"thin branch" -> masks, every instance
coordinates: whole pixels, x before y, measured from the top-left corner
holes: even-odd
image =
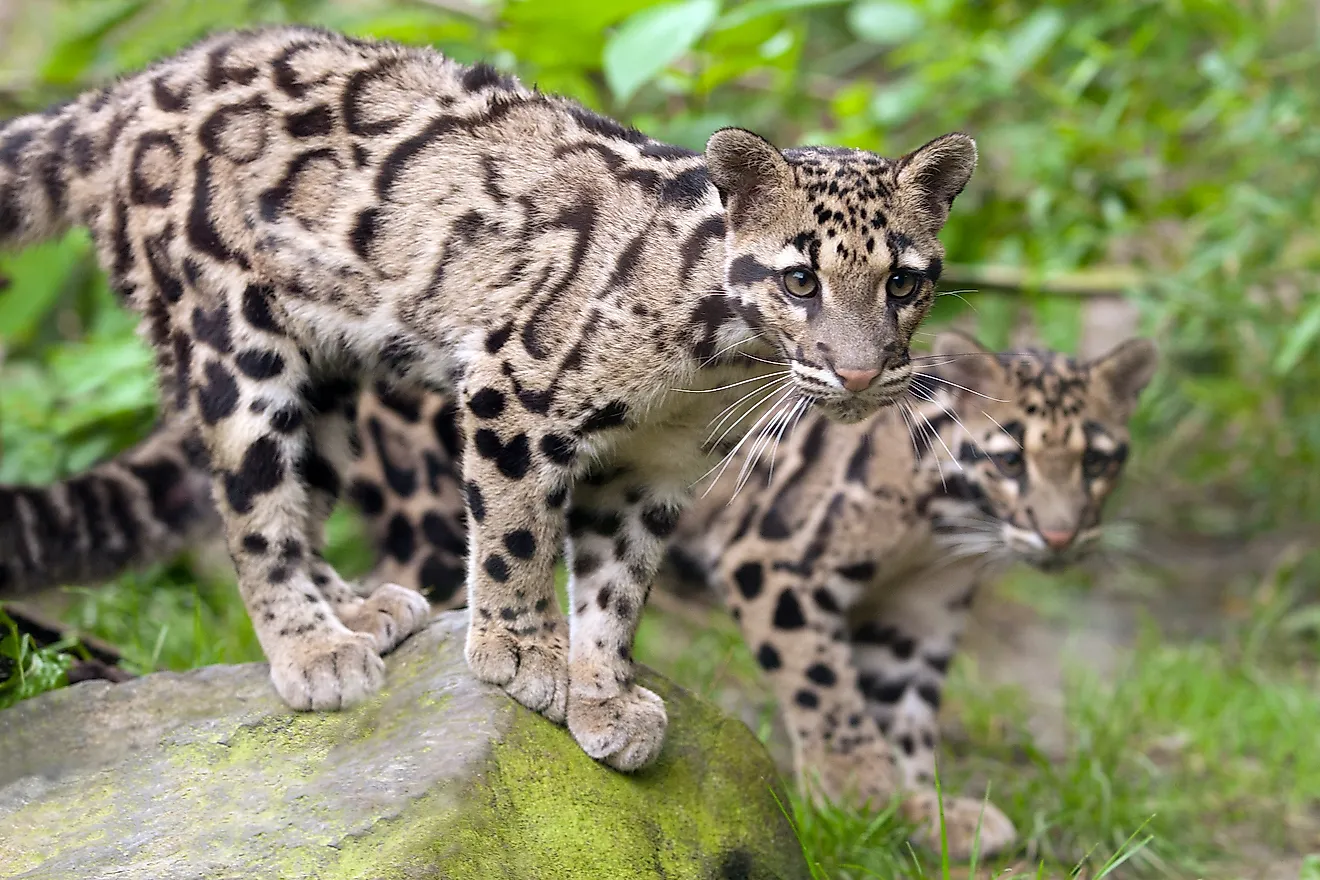
[[[993,265],[950,265],[945,268],[939,282],[940,289],[974,288],[979,293],[995,292],[1013,294],[1022,294],[1030,291],[1049,296],[1078,297],[1121,298],[1129,290],[1142,282],[1144,276],[1129,267],[1113,266],[1062,272],[1042,272],[1015,266]]]

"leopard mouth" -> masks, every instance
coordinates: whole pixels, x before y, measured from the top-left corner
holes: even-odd
[[[907,377],[902,377],[877,383],[862,392],[849,392],[818,384],[813,381],[804,381],[795,376],[795,385],[800,395],[833,421],[845,424],[853,424],[864,420],[904,399],[909,385]]]

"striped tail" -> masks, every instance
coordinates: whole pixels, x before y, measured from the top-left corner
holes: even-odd
[[[0,486],[0,597],[9,597],[56,585],[97,585],[128,571],[168,560],[219,527],[219,518],[212,502],[210,480],[200,439],[190,421],[178,418],[162,425],[139,445],[83,473],[49,486]]]
[[[60,235],[71,226],[85,221],[89,206],[103,207],[112,178],[106,161],[123,120],[114,126],[111,90],[90,91],[74,101],[0,123],[0,248],[11,249]]]

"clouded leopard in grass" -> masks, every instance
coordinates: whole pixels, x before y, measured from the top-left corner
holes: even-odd
[[[856,422],[896,399],[910,382],[909,339],[930,307],[943,256],[937,234],[976,164],[969,137],[948,134],[895,161],[855,149],[808,147],[782,151],[744,129],[716,131],[701,154],[662,144],[563,98],[540,93],[487,66],[464,67],[435,53],[295,27],[217,35],[112,85],[0,127],[0,243],[11,247],[52,236],[74,224],[88,227],[111,282],[135,311],[157,356],[166,422],[187,425],[207,463],[240,589],[281,697],[297,709],[334,709],[361,701],[383,684],[382,654],[424,623],[427,606],[415,593],[387,583],[363,599],[322,559],[323,529],[354,451],[353,412],[363,381],[450,391],[458,397],[465,441],[462,478],[469,517],[467,660],[474,674],[568,729],[587,753],[623,770],[643,766],[658,754],[667,720],[661,700],[633,682],[632,638],[666,539],[708,459],[702,443],[713,420],[753,377],[776,381],[775,411],[810,404],[837,421]],[[562,543],[574,555],[566,520],[612,536],[610,559],[572,583],[571,627],[556,605],[551,570]],[[20,497],[3,515],[39,533],[52,513]],[[22,543],[0,554],[24,564]]]

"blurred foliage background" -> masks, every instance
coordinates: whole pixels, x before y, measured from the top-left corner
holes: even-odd
[[[216,28],[295,20],[437,47],[461,60],[486,58],[547,90],[562,91],[673,142],[699,148],[713,128],[732,122],[762,131],[778,143],[833,142],[897,154],[949,129],[966,129],[978,138],[983,162],[944,234],[957,278],[976,293],[942,299],[941,320],[969,307],[986,342],[1007,347],[1024,325],[1046,344],[1076,350],[1095,302],[1119,297],[1163,347],[1165,367],[1143,410],[1137,435],[1148,474],[1159,484],[1149,519],[1229,538],[1280,528],[1309,536],[1320,515],[1320,298],[1313,294],[1320,261],[1320,153],[1317,7],[1313,0],[1139,0],[1135,2],[960,2],[956,0],[454,0],[399,2],[333,0],[10,0],[0,5],[0,117],[35,109],[159,57]],[[86,238],[76,236],[0,260],[8,286],[0,296],[0,480],[41,482],[79,468],[140,436],[154,418],[149,359],[92,263]]]

